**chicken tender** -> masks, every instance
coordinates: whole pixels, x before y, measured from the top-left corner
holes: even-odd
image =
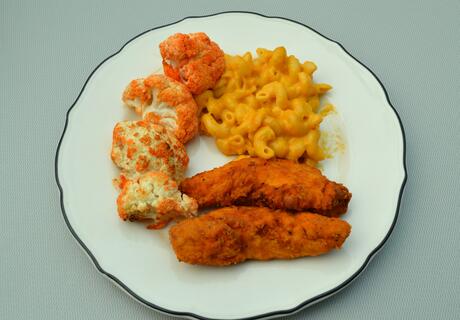
[[[170,240],[178,260],[186,263],[219,266],[235,264],[251,259],[257,260],[290,259],[307,256],[315,256],[327,253],[333,249],[339,249],[350,233],[351,229],[350,225],[346,222],[337,218],[330,218],[315,214],[307,213],[290,214],[284,211],[277,211],[266,208],[250,207],[228,207],[213,211],[202,216],[182,221],[169,230]]]
[[[298,211],[309,211],[328,216],[338,216],[346,212],[351,195],[345,186],[328,180],[317,168],[283,159],[244,158],[229,163],[221,167],[198,174],[183,181],[180,186],[181,191],[196,199],[200,207],[239,205],[263,206],[275,209]]]
[[[132,179],[137,177],[141,174],[150,171],[160,171],[172,177],[175,181],[180,182],[184,177],[189,161],[185,148],[181,143],[162,126],[148,121],[124,121],[116,124],[113,133],[113,139],[111,157],[114,163],[122,170],[120,188],[127,179]]]
[[[123,94],[122,99],[126,105],[134,110],[138,114],[143,116],[144,120],[152,121],[162,125],[173,132],[179,141],[184,144],[193,138],[198,134],[199,123],[198,116],[198,108],[196,103],[188,89],[181,83],[163,75],[154,74],[144,79],[137,79],[130,82]]]
[[[183,34],[177,33],[169,37],[160,44],[160,51],[163,58],[163,63],[164,73],[170,77],[185,84],[190,91],[196,95],[201,93],[208,89],[213,87],[224,71],[225,65],[224,53],[215,42],[211,41],[205,33],[199,32],[200,33]]]
[[[177,184],[165,174],[161,172],[154,172],[153,171],[144,174],[134,180],[130,180],[125,183],[121,192],[117,200],[118,212],[121,219],[132,221],[148,221],[153,222],[147,228],[156,229],[164,227],[168,222],[178,217],[191,217],[196,214],[198,205],[195,200],[179,192]]]

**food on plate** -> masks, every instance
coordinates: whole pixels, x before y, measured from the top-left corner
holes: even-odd
[[[213,87],[222,74],[225,66],[224,53],[215,42],[211,41],[209,37],[204,32],[186,34],[176,33],[160,43],[160,52],[163,59],[164,74],[170,77],[185,84],[192,94],[199,94],[208,89]]]
[[[221,78],[213,88],[196,97],[199,108],[203,109],[201,120],[201,127],[204,133],[215,137],[217,148],[226,155],[235,155],[246,154],[266,159],[277,157],[314,164],[324,159],[326,155],[319,144],[320,134],[320,124],[324,116],[320,111],[320,96],[332,88],[329,84],[314,83],[312,79],[316,66],[313,62],[307,61],[302,63],[293,55],[288,56],[284,47],[279,47],[272,51],[261,48],[257,49],[258,57],[254,59],[249,52],[243,55],[225,55],[225,70]],[[328,105],[328,110],[333,106]]]
[[[232,161],[221,167],[200,173],[190,178],[186,178],[180,185],[181,191],[197,200],[200,207],[239,205],[263,206],[275,209],[298,211],[309,211],[328,216],[338,216],[346,212],[351,195],[345,186],[328,180],[319,170],[311,166],[283,159],[244,158],[239,160]]]
[[[123,94],[122,99],[127,106],[131,108],[145,119],[162,125],[173,132],[179,141],[185,144],[198,134],[198,108],[191,94],[185,86],[181,83],[163,75],[153,74],[144,79],[137,79],[130,82]]]
[[[294,215],[287,212],[255,207],[228,207],[219,209],[198,217],[181,221],[170,229],[170,241],[179,261],[195,264],[218,266],[224,266],[238,263],[251,259],[256,260],[289,259],[307,256],[315,256],[327,253],[333,249],[339,249],[350,233],[352,227],[346,222],[337,218],[330,218],[315,214],[307,213],[299,213]]]
[[[331,104],[320,106],[320,96],[332,88],[326,84],[313,82],[312,77],[317,65],[309,61],[302,63],[293,55],[288,56],[284,47],[279,47],[272,51],[259,48],[255,60],[249,52],[241,56],[224,55],[223,51],[204,32],[186,34],[176,33],[159,44],[165,75],[155,74],[131,81],[121,96],[124,103],[143,118],[138,121],[124,121],[117,123],[114,129],[111,156],[113,161],[121,170],[120,177],[115,181],[120,190],[117,203],[119,217],[123,220],[147,222],[150,229],[161,229],[174,219],[180,221],[169,230],[170,241],[178,259],[191,264],[225,266],[251,260],[289,259],[320,255],[341,247],[351,231],[351,225],[335,217],[346,212],[352,195],[344,185],[326,179],[314,166],[327,156],[320,146],[320,125],[324,116],[334,108]],[[184,179],[189,159],[184,145],[200,132],[215,137],[217,146],[225,155],[240,155],[237,159],[221,167]],[[197,216],[198,208],[215,206],[226,207]]]
[[[113,139],[111,157],[114,163],[122,170],[121,177],[121,188],[126,180],[135,178],[141,174],[150,171],[159,171],[168,175],[178,183],[183,179],[189,160],[184,145],[177,140],[171,133],[162,126],[145,120],[139,121],[124,121],[117,123],[113,131]]]
[[[196,214],[198,205],[195,200],[186,195],[182,195],[178,189],[177,183],[164,173],[160,172],[150,171],[133,180],[130,180],[125,183],[117,200],[118,212],[121,219],[132,221],[148,221],[152,223],[147,227],[154,229],[162,228],[170,221],[178,217],[190,217]]]

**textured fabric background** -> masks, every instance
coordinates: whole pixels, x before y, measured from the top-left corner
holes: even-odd
[[[397,319],[407,318],[428,319],[458,319],[460,312],[460,182],[460,4],[459,0],[443,1],[291,1],[287,4],[277,1],[125,1],[81,1],[1,1],[0,6],[0,241],[0,319],[172,319],[140,305],[99,274],[72,237],[61,216],[58,191],[54,177],[54,159],[56,147],[64,125],[66,111],[74,101],[90,72],[106,57],[116,51],[128,40],[144,30],[181,19],[186,16],[207,14],[228,10],[248,10],[270,15],[283,16],[299,21],[340,42],[357,58],[372,69],[382,80],[406,130],[408,181],[401,208],[399,222],[385,247],[358,279],[340,293],[290,318],[297,319]]]

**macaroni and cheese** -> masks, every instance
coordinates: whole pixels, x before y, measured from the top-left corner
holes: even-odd
[[[309,61],[302,63],[293,55],[288,56],[284,47],[279,47],[272,51],[261,48],[257,49],[257,58],[253,58],[249,52],[241,56],[225,55],[226,68],[223,75],[213,88],[204,92],[196,97],[197,104],[202,110],[201,127],[205,134],[215,137],[217,146],[225,155],[241,155],[246,154],[266,159],[276,157],[305,162],[315,163],[325,158],[325,154],[319,145],[320,132],[319,127],[324,115],[319,112],[320,96],[331,89],[330,85],[312,82],[312,75],[317,65]]]

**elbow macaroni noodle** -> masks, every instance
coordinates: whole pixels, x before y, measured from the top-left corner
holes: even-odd
[[[221,78],[212,90],[208,90],[196,97],[196,101],[203,111],[201,117],[201,127],[205,134],[215,137],[217,147],[226,155],[248,155],[269,159],[275,157],[315,163],[324,159],[325,155],[319,144],[320,132],[319,126],[325,114],[318,111],[320,104],[320,96],[330,90],[331,86],[321,83],[313,83],[312,75],[316,68],[315,63],[307,61],[302,63],[293,55],[287,56],[285,47],[279,47],[272,51],[260,48],[256,50],[258,57],[254,59],[249,52],[241,56],[225,55],[226,69]]]

